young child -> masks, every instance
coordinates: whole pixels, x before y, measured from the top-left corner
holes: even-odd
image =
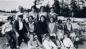
[[[74,47],[73,43],[69,37],[68,39],[68,34],[65,34],[64,36],[63,43],[65,48],[69,49],[71,49],[69,48],[74,49]]]
[[[48,37],[44,40],[43,45],[45,49],[56,49],[57,47],[53,41],[52,42],[52,37],[50,37],[46,36]]]

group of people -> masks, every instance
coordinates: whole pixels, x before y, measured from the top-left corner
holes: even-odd
[[[58,20],[58,14],[54,12],[54,8],[52,7],[50,8],[50,12],[46,12],[44,9],[46,8],[44,6],[40,7],[39,13],[37,10],[36,12],[36,7],[34,6],[33,5],[30,12],[25,11],[27,10],[23,11],[23,8],[21,7],[19,7],[19,12],[14,16],[16,17],[11,17],[10,15],[7,19],[7,21],[2,27],[2,31],[1,31],[4,36],[6,36],[6,37],[8,40],[8,44],[9,44],[11,49],[20,49],[21,43],[24,42],[25,42],[28,47],[28,49],[75,49],[75,44],[74,46],[75,41],[78,41],[77,37],[75,33],[76,32],[73,32],[71,21],[71,20],[72,19],[68,18],[66,23],[64,23],[60,20]]]

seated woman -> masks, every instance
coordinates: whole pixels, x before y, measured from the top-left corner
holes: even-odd
[[[28,32],[31,34],[35,34],[36,25],[34,21],[32,20],[34,20],[33,16],[29,16],[28,18],[27,29],[28,27]]]
[[[56,34],[55,34],[57,31],[57,26],[55,22],[53,17],[50,17],[50,22],[48,24],[48,31],[51,37],[52,36],[56,36]]]

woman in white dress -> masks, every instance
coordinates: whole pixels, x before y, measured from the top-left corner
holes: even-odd
[[[35,19],[31,16],[29,16],[28,19],[28,33],[33,34],[35,34],[35,30],[36,26],[34,20]]]

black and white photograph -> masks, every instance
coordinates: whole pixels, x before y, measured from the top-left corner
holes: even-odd
[[[0,0],[0,49],[86,49],[86,0]]]

